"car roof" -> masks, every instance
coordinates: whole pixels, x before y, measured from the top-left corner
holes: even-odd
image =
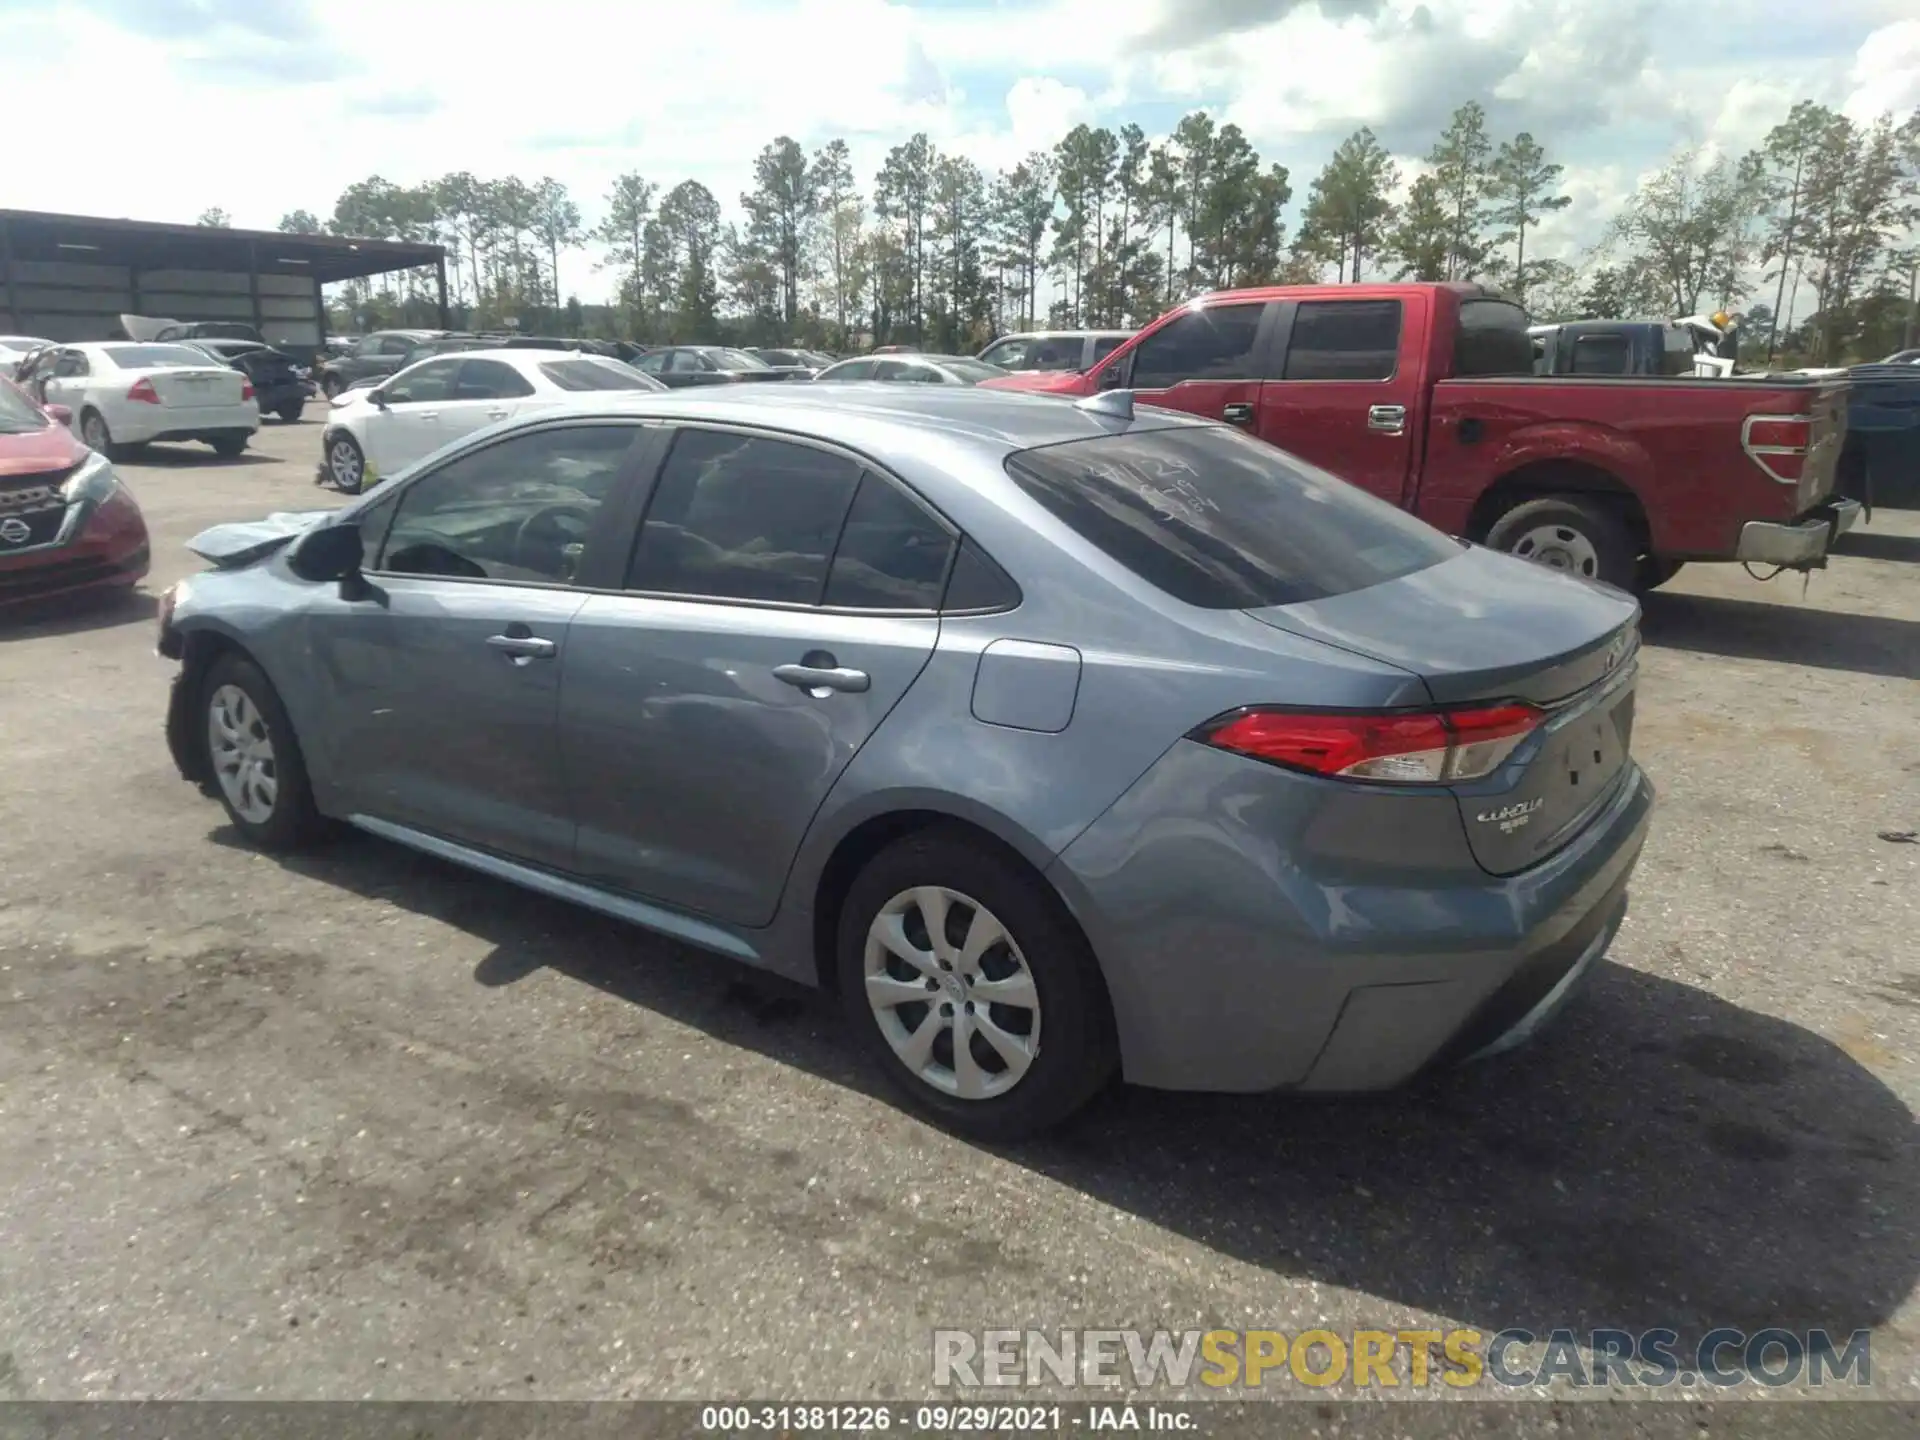
[[[915,387],[879,382],[851,382],[830,387],[796,386],[700,387],[675,391],[581,392],[578,397],[528,416],[529,425],[564,415],[635,416],[737,425],[790,432],[869,454],[883,463],[924,449],[927,439],[937,439],[998,456],[1039,446],[1112,435],[1126,422],[1056,397],[972,387]],[[1129,429],[1208,428],[1217,423],[1178,412],[1145,408]]]

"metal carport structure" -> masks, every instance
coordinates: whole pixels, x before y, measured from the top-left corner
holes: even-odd
[[[324,284],[431,266],[436,276],[440,327],[449,327],[445,248],[436,244],[283,233],[0,209],[0,332],[35,335],[66,342],[113,338],[122,312],[188,321],[235,320],[253,324],[272,342],[301,351],[318,346],[326,334]]]

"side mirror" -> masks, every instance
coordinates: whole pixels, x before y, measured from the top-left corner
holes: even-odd
[[[357,522],[344,522],[327,525],[309,532],[299,541],[289,557],[289,566],[300,578],[316,582],[348,580],[359,575],[364,557],[361,533]]]
[[[64,405],[52,404],[45,407],[46,414],[57,424],[65,426],[71,425],[73,416],[70,408]]]

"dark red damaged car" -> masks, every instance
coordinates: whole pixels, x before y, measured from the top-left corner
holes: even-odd
[[[61,407],[43,409],[10,381],[0,378],[0,610],[21,602],[91,590],[130,589],[148,573],[150,558],[148,531],[139,507],[108,461],[73,437]]]

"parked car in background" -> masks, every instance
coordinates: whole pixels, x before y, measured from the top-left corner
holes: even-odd
[[[1213,294],[1172,311],[1121,347],[1094,373],[1021,372],[985,384],[1074,397],[1126,388],[1139,402],[1223,419],[1459,536],[1626,588],[1652,588],[1691,560],[1732,560],[1797,568],[1821,567],[1833,538],[1856,522],[1861,506],[1833,496],[1836,467],[1846,433],[1846,382],[1794,377],[1537,377],[1525,311],[1477,285],[1408,283],[1266,288]]]
[[[723,384],[782,381],[792,380],[800,372],[776,369],[744,350],[719,346],[670,346],[650,351],[631,363],[633,368],[656,378],[670,389]]]
[[[132,588],[149,572],[149,535],[140,508],[105,455],[92,452],[71,433],[65,407],[43,408],[13,382],[0,377],[0,611],[14,603],[85,591]]]
[[[185,322],[169,318],[141,316],[123,313],[116,318],[127,339],[138,342],[171,342],[202,339],[236,339],[267,343],[260,331],[250,324],[236,321],[205,321]]]
[[[919,353],[919,347],[902,344],[891,344],[876,347],[868,353],[877,356]]]
[[[1010,373],[1005,370],[970,357],[921,354],[917,352],[897,357],[866,356],[841,361],[819,372],[814,378],[816,383],[852,381],[972,386]]]
[[[315,379],[322,392],[330,399],[342,392],[355,380],[390,375],[399,369],[411,351],[424,341],[445,336],[451,332],[439,330],[406,329],[374,332],[360,338],[346,355],[319,364]]]
[[[1068,371],[1081,372],[1092,369],[1135,333],[1126,329],[1098,331],[1051,331],[1016,334],[998,338],[979,353],[977,359],[1009,371]]]
[[[53,347],[37,354],[24,385],[42,405],[60,405],[71,413],[74,430],[89,447],[111,458],[121,458],[129,448],[159,441],[203,441],[225,458],[241,454],[261,422],[252,384],[244,374],[185,344],[101,342]]]
[[[449,442],[513,416],[556,406],[590,392],[664,391],[664,385],[621,362],[604,356],[529,348],[468,351],[431,357],[369,388],[350,391],[330,413],[322,437],[322,458],[316,480],[351,494],[413,463]]]
[[[855,407],[812,385],[592,398],[473,437],[336,513],[217,528],[190,543],[211,565],[162,601],[159,651],[179,661],[165,728],[180,773],[217,795],[241,838],[270,849],[314,839],[327,818],[801,981],[835,988],[856,1037],[906,1099],[963,1132],[1006,1139],[1062,1121],[1119,1074],[1147,1087],[1362,1092],[1520,1042],[1564,1001],[1613,940],[1649,820],[1653,791],[1631,755],[1639,612],[1632,597],[1465,544],[1226,425],[1098,400],[1080,406],[960,386],[866,392]]]
[[[263,415],[272,413],[288,424],[297,422],[302,416],[310,386],[291,357],[278,349],[257,342],[240,340],[206,339],[181,343],[241,372],[253,384],[255,401]]]
[[[815,351],[787,348],[748,347],[747,352],[774,368],[805,373],[807,379],[835,362],[831,358]]]
[[[31,353],[54,343],[43,338],[17,335],[0,335],[0,378],[14,379],[17,365]]]
[[[1903,364],[1920,366],[1920,348],[1913,348],[1899,351],[1887,357],[1880,364]],[[0,345],[5,344],[8,337],[0,337]]]

